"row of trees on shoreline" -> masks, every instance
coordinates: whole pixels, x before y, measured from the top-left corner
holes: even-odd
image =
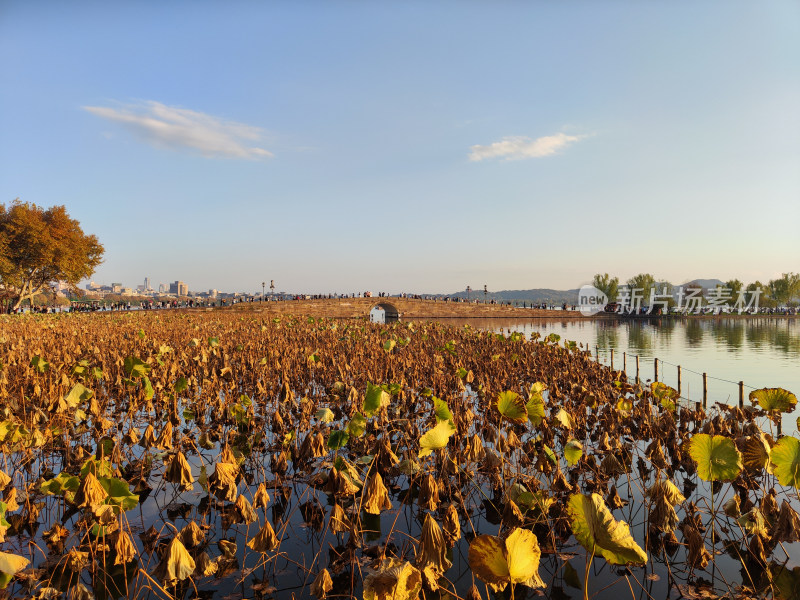
[[[745,286],[739,279],[733,279],[716,286],[727,290],[730,299],[726,304],[731,305],[735,303],[739,294],[743,291],[749,294],[759,291],[759,306],[769,308],[798,306],[800,302],[800,273],[785,273],[779,278],[771,280],[765,284],[759,281],[752,282]],[[652,290],[661,295],[666,287],[666,293],[672,294],[678,287],[665,280],[659,280],[649,273],[639,273],[621,284],[618,277],[611,277],[608,273],[597,274],[593,278],[593,286],[604,293],[610,302],[618,301],[621,288],[625,286],[631,289],[638,289],[643,290],[644,304],[650,304]],[[698,290],[701,297],[706,291],[699,285],[691,282],[685,286],[686,290]]]

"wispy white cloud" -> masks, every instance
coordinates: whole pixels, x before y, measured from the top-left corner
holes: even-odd
[[[147,142],[157,146],[178,150],[187,149],[198,151],[204,156],[213,157],[255,159],[273,157],[272,153],[262,148],[254,146],[263,136],[263,131],[259,128],[240,123],[225,120],[203,113],[187,109],[169,106],[152,100],[138,104],[130,104],[117,107],[85,106],[85,110],[99,117],[119,123]]]
[[[534,139],[524,136],[511,136],[505,137],[500,141],[485,145],[472,145],[469,157],[469,161],[478,161],[495,158],[501,158],[507,160],[515,160],[527,158],[537,158],[551,155],[556,153],[573,143],[586,137],[585,135],[568,135],[564,133],[558,133],[551,136],[546,136]]]

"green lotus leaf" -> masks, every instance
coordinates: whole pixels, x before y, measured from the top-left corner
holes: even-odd
[[[130,356],[124,359],[124,371],[129,378],[134,379],[147,375],[151,368],[147,363],[133,356]]]
[[[100,484],[106,491],[108,495],[104,503],[117,508],[117,512],[130,510],[138,505],[139,501],[139,495],[132,493],[127,482],[116,478],[99,477],[98,480]]]
[[[69,408],[75,408],[82,402],[91,398],[93,392],[80,383],[76,383],[64,398],[65,402]]]
[[[496,403],[497,408],[501,415],[507,419],[515,423],[522,424],[528,420],[528,414],[525,402],[518,394],[512,391],[504,391],[499,394]]]
[[[314,417],[318,420],[323,423],[329,423],[335,420],[335,416],[332,410],[326,407],[320,409],[316,411]]]
[[[350,437],[359,437],[363,435],[365,431],[367,421],[365,417],[360,413],[356,412],[352,417],[347,427],[347,431]]]
[[[0,552],[0,589],[5,589],[15,574],[23,569],[29,564],[29,560],[21,556],[4,552]]]
[[[797,404],[797,398],[794,394],[782,388],[763,388],[750,392],[749,399],[755,406],[756,402],[763,409],[767,411],[792,412]]]
[[[571,415],[567,411],[561,408],[556,412],[555,418],[564,428],[568,429],[572,429],[574,426],[574,421]]]
[[[420,437],[420,450],[418,456],[423,457],[429,455],[434,450],[444,448],[447,444],[450,438],[456,430],[455,426],[450,421],[441,421],[433,428],[428,431]]]
[[[631,535],[628,524],[624,521],[617,521],[612,515],[601,496],[594,493],[590,495],[575,494],[570,498],[568,507],[571,517],[572,529],[576,538],[587,551],[594,553],[600,553],[609,563],[618,565],[643,564],[647,562],[648,558],[646,552],[639,546]]]
[[[327,443],[328,448],[335,450],[341,449],[343,447],[348,443],[350,437],[347,431],[339,430],[330,433],[328,438]]]
[[[453,422],[453,416],[446,402],[437,397],[433,397],[434,408],[435,416],[436,414],[437,423],[439,422],[446,421]]]
[[[529,421],[535,426],[539,426],[542,422],[545,416],[545,410],[544,399],[541,392],[544,390],[544,384],[536,382],[532,385],[530,389],[529,399],[526,406]]]
[[[796,488],[800,488],[800,441],[795,437],[783,436],[772,449],[770,455],[770,459],[774,473],[778,478],[779,482],[784,486],[792,486]]]
[[[564,447],[564,456],[570,466],[574,466],[580,459],[583,454],[583,448],[580,442],[576,440],[570,440]]]
[[[396,345],[396,341],[391,339],[386,341],[385,341],[382,346],[383,350],[390,354]]]
[[[707,434],[695,434],[690,441],[689,454],[697,464],[697,472],[699,477],[706,481],[731,481],[736,478],[743,469],[742,456],[736,447],[732,439],[719,435],[711,436]]]
[[[367,390],[363,404],[363,413],[367,418],[371,418],[373,416],[383,407],[388,407],[390,400],[390,394],[384,390],[382,386],[373,384],[369,382],[367,384]]]

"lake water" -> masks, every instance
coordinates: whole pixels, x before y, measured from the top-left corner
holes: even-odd
[[[470,326],[497,332],[520,331],[530,338],[531,333],[538,333],[543,337],[552,333],[581,344],[606,364],[610,364],[612,348],[614,352],[614,368],[623,369],[623,359],[630,378],[636,375],[636,356],[639,356],[639,375],[642,380],[652,380],[655,374],[654,358],[659,360],[659,380],[677,388],[677,365],[681,365],[681,395],[691,401],[702,401],[702,373],[707,373],[708,405],[718,402],[737,405],[739,396],[738,381],[744,381],[744,397],[747,405],[749,392],[762,387],[781,387],[800,395],[800,319],[789,317],[759,317],[755,318],[677,319],[639,319],[633,320],[611,319],[550,320],[448,319],[447,323]],[[796,430],[796,419],[800,414],[797,410],[793,415],[784,415],[783,432],[789,434]]]

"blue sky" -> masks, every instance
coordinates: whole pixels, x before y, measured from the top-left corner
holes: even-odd
[[[457,2],[34,2],[0,0],[0,203],[18,198],[45,206],[61,204],[106,246],[105,260],[93,278],[99,283],[185,280],[192,290],[260,291],[260,281],[274,279],[278,290],[301,292],[452,292],[466,288],[513,289],[578,287],[600,271],[626,278],[643,271],[678,283],[703,276],[765,281],[800,265],[800,3],[715,1]]]

